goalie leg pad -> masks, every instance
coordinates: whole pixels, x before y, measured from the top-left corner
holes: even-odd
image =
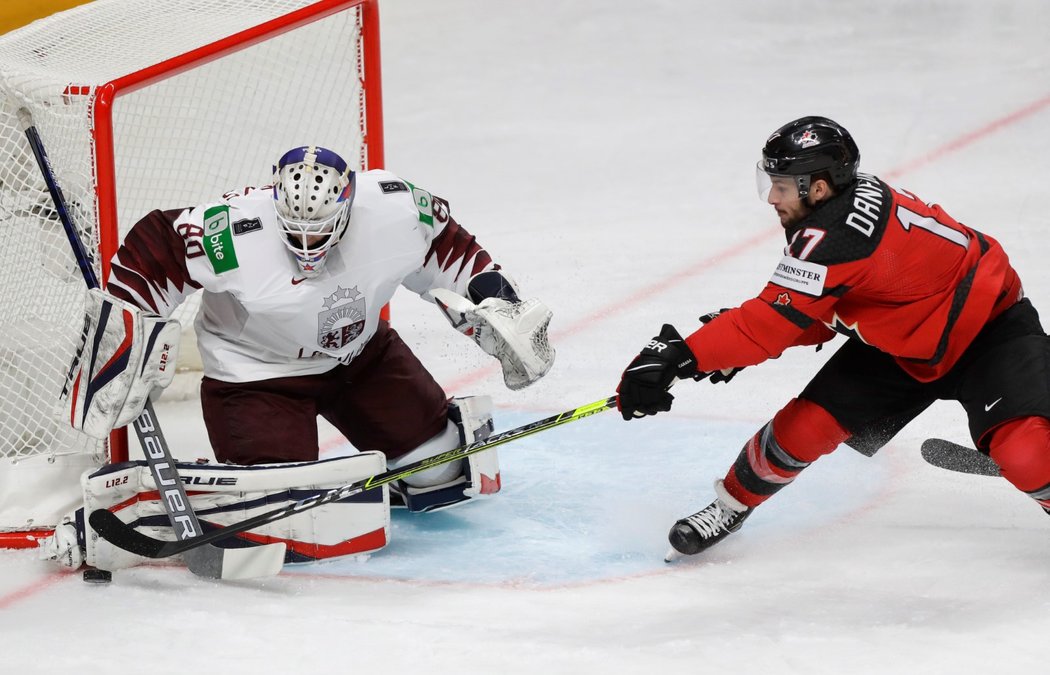
[[[204,529],[232,524],[334,488],[384,472],[385,459],[381,452],[369,452],[317,462],[247,466],[177,464],[177,469],[184,482],[191,505]],[[238,547],[284,542],[286,546],[285,563],[299,563],[371,552],[382,548],[390,540],[389,491],[383,486],[334,503],[304,511],[216,543],[217,546]],[[131,462],[104,468],[83,478],[86,512],[106,507],[147,535],[166,540],[176,539],[146,462]],[[83,562],[100,569],[114,570],[154,561],[120,550],[87,528]]]
[[[105,439],[114,428],[124,426],[134,420],[145,406],[148,397],[154,389],[168,387],[174,376],[181,331],[180,323],[147,313],[134,306],[107,295],[99,289],[89,289],[87,296],[82,341],[71,366],[63,396],[69,398],[71,426],[95,438]]]
[[[465,502],[476,496],[494,494],[500,490],[501,484],[497,450],[493,449],[468,456],[459,462],[453,462],[395,482],[391,485],[395,498],[412,512],[429,512],[443,509]],[[392,469],[453,449],[461,445],[487,439],[493,430],[491,397],[486,396],[454,398],[449,405],[449,429],[407,454],[390,463]]]

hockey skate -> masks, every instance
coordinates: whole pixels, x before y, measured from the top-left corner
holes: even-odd
[[[725,490],[722,480],[717,480],[715,484],[716,500],[700,511],[676,522],[670,531],[668,538],[672,547],[665,557],[665,561],[670,562],[684,555],[694,555],[714,545],[740,528],[744,520],[751,514],[752,510],[734,498]]]

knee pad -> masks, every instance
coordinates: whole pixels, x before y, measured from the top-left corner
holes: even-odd
[[[392,506],[403,506],[414,512],[436,511],[462,503],[480,495],[494,494],[501,488],[497,449],[490,449],[391,483]],[[451,399],[448,414],[448,427],[444,431],[408,453],[389,463],[390,468],[395,469],[464,445],[487,439],[493,430],[491,397],[477,396]]]

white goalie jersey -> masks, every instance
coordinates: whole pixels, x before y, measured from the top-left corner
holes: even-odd
[[[470,234],[451,218],[447,202],[387,172],[378,170],[359,173],[349,226],[341,241],[328,252],[326,265],[317,277],[304,278],[280,236],[270,187],[250,188],[225,195],[222,201],[179,211],[153,211],[130,230],[113,260],[107,292],[161,316],[169,316],[175,307],[196,290],[204,291],[196,326],[205,375],[231,383],[323,373],[356,357],[375,333],[382,309],[401,285],[430,300],[429,291],[442,287],[465,297],[472,276],[498,267]]]

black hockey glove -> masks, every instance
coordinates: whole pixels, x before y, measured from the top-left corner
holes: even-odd
[[[698,375],[696,359],[675,328],[666,323],[657,337],[653,338],[625,370],[617,389],[619,410],[625,421],[670,410],[673,397],[668,390],[677,379],[694,378]]]
[[[701,371],[694,379],[701,380],[710,377],[710,382],[714,384],[731,381],[735,375],[743,369],[742,367],[715,371],[709,373]],[[723,312],[728,310],[724,308],[719,310],[702,315],[699,319],[703,324],[707,324]]]

